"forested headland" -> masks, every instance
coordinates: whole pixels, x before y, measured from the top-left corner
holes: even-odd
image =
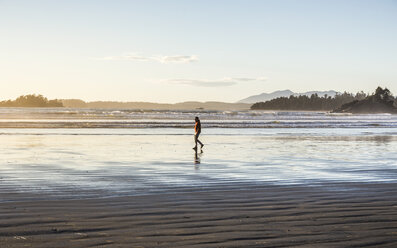
[[[337,94],[333,97],[327,95],[320,97],[316,94],[312,94],[310,97],[305,95],[296,96],[292,95],[289,97],[281,97],[277,98],[264,102],[259,102],[252,105],[251,108],[253,110],[294,110],[317,111],[329,111],[337,108],[344,104],[351,102],[355,100],[360,100],[365,99],[368,95],[363,92],[359,92],[355,94],[345,92],[341,94]]]
[[[53,100],[49,100],[45,97],[41,95],[31,94],[27,95],[24,95],[20,96],[14,100],[9,100],[1,101],[0,103],[0,107],[63,107],[62,101],[60,100],[55,99]]]
[[[369,109],[370,113],[372,108],[370,105],[386,103],[392,107],[396,100],[392,95],[390,91],[386,88],[384,89],[379,86],[373,94],[367,94],[362,91],[355,94],[345,92],[342,94],[337,94],[333,97],[327,96],[320,97],[316,94],[312,94],[311,97],[303,95],[299,96],[281,97],[264,102],[260,102],[256,103],[251,106],[251,110],[285,110],[308,111],[329,111],[341,109],[341,106],[350,107],[359,103],[366,102],[365,106]],[[360,112],[365,112],[364,105],[362,105]]]
[[[389,89],[385,88],[378,87],[375,92],[375,93],[369,96],[362,100],[355,100],[351,102],[344,104],[331,112],[338,113],[353,113],[357,114],[372,113],[386,113],[397,114],[397,100],[392,94]]]

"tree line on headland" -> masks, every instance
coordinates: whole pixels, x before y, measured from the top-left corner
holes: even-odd
[[[259,102],[252,105],[251,108],[253,110],[286,110],[319,111],[329,111],[334,110],[340,107],[345,104],[353,102],[358,102],[370,98],[376,100],[383,99],[387,99],[393,104],[395,99],[387,88],[384,89],[379,86],[373,94],[367,94],[361,91],[355,94],[345,92],[341,94],[337,94],[333,97],[327,95],[320,97],[316,94],[312,94],[310,97],[305,95],[298,96],[282,97],[277,98],[264,102]]]
[[[251,110],[274,110],[307,111],[326,111],[356,113],[397,113],[397,100],[387,88],[378,87],[373,94],[367,94],[361,91],[355,94],[345,92],[342,94],[337,94],[333,97],[327,95],[320,97],[316,94],[312,94],[310,97],[305,95],[284,97],[277,98],[264,102],[260,102],[256,103],[251,106]],[[13,100],[0,101],[0,107],[61,107],[84,108],[114,108],[155,109],[199,109],[212,109],[216,110],[230,108],[234,109],[239,108],[243,110],[247,108],[246,104],[238,104],[215,102],[207,102],[203,103],[197,102],[187,102],[175,104],[164,104],[136,102],[85,102],[79,99],[49,100],[41,95],[31,94],[29,95],[23,95]]]
[[[388,113],[397,114],[397,98],[393,97],[390,91],[386,87],[385,89],[378,87],[375,92],[375,93],[369,96],[362,100],[355,100],[351,102],[344,104],[338,108],[335,109],[331,112],[338,113],[358,113],[356,114],[363,113]]]
[[[2,101],[0,103],[0,107],[63,107],[62,101],[60,100],[55,99],[53,100],[49,100],[45,97],[41,95],[31,94],[27,95],[24,95],[20,96],[14,100],[10,100]]]

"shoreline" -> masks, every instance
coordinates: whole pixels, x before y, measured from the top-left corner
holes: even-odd
[[[395,247],[397,243],[397,183],[353,183],[347,184],[337,183],[319,187],[297,186],[263,186],[218,188],[202,191],[192,191],[188,189],[178,192],[167,192],[160,194],[103,198],[62,200],[35,200],[7,202],[0,203],[0,213],[2,220],[0,227],[0,244],[4,247],[19,247],[27,245],[34,247],[292,247]],[[22,200],[25,196],[21,193]]]

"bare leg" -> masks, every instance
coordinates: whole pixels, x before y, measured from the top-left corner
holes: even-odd
[[[201,146],[202,148],[204,145],[201,141],[197,139],[196,145],[197,147],[197,141]]]
[[[195,143],[195,147],[194,145],[193,149],[197,150],[198,136],[196,133],[194,136]]]
[[[198,142],[201,146],[201,149],[204,145],[198,138],[200,134],[196,134],[195,137],[195,147],[197,150],[197,144]]]

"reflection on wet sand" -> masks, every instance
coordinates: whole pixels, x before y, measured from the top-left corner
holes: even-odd
[[[203,153],[203,152],[201,149],[199,153],[198,150],[199,149],[194,149],[195,156],[194,159],[194,164],[197,165],[201,163],[201,157]],[[198,165],[197,167],[194,168],[198,169]]]
[[[0,156],[0,191],[7,192],[17,189],[21,192],[48,193],[58,197],[106,196],[144,194],[179,187],[200,187],[228,183],[278,184],[282,185],[299,184],[309,185],[327,182],[397,182],[397,129],[373,129],[369,130],[347,129],[260,129],[205,129],[206,147],[205,158],[200,150],[195,151],[192,159],[191,138],[191,129],[159,129],[30,129],[25,130],[13,129],[1,129]]]

